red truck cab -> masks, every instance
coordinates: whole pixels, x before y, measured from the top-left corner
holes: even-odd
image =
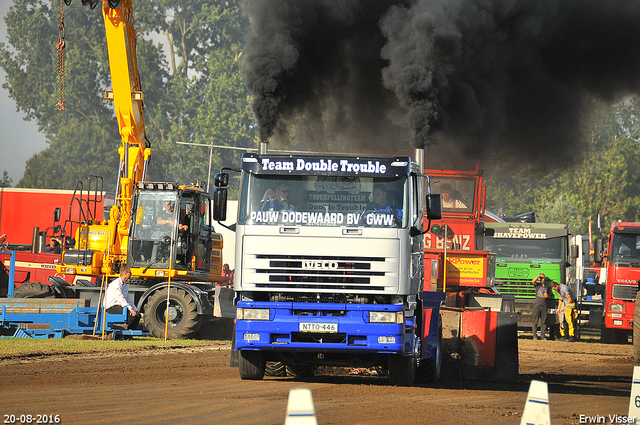
[[[605,285],[604,294],[603,317],[601,333],[602,342],[609,343],[626,343],[630,334],[632,333],[635,308],[635,300],[640,278],[640,222],[615,222],[604,239],[600,238],[596,239],[594,254],[594,261],[602,266],[599,283]],[[603,249],[606,242],[606,250]]]

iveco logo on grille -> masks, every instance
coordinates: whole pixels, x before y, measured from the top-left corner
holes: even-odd
[[[302,268],[309,270],[334,270],[338,268],[338,263],[335,261],[310,261],[306,260],[302,262]]]
[[[509,277],[515,278],[513,277],[527,277],[529,273],[529,270],[525,268],[512,268],[508,271]]]

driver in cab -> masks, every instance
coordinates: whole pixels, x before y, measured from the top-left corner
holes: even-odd
[[[394,216],[395,219],[402,220],[403,212],[401,208],[396,208],[389,196],[388,191],[384,184],[379,183],[374,185],[372,193],[372,203],[367,208],[364,215],[374,212],[384,212],[389,213]]]
[[[166,225],[172,226],[174,221],[174,213],[173,202],[168,201],[164,203],[164,206],[158,215],[156,222],[159,225],[167,226]]]
[[[273,195],[262,203],[261,211],[298,211],[297,207],[290,202],[289,193],[290,195],[290,188],[288,184],[282,181],[276,188]]]

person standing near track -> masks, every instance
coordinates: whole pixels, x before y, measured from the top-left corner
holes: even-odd
[[[533,339],[546,339],[547,323],[546,325],[547,315],[546,301],[549,295],[548,293],[548,289],[545,283],[546,279],[545,273],[541,273],[533,279],[532,283],[534,286],[536,295],[534,301],[533,310],[532,327]],[[540,327],[541,337],[537,337],[537,331],[538,321],[541,321]]]
[[[575,321],[577,317],[577,313],[575,307],[575,299],[568,286],[554,281],[552,284],[552,289],[558,293],[560,297],[556,313],[559,315],[561,340],[575,341]],[[565,321],[568,329],[565,331]],[[568,330],[568,339],[566,335]]]

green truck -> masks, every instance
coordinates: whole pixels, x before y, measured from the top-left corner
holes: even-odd
[[[533,304],[535,293],[532,279],[542,272],[551,280],[566,284],[569,270],[569,243],[570,237],[568,225],[562,224],[530,223],[486,223],[486,227],[494,230],[493,236],[483,236],[483,249],[496,254],[495,285],[500,294],[514,295],[516,307],[518,327],[531,329]],[[555,312],[557,305],[557,295],[549,288],[547,324],[555,330],[558,321]]]

